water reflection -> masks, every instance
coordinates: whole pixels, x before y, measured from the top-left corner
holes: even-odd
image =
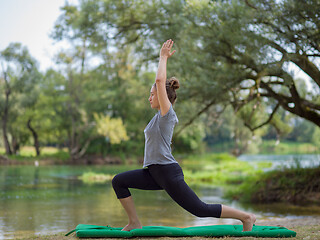
[[[269,170],[273,169],[286,168],[296,167],[309,168],[313,168],[319,166],[320,166],[320,154],[304,154],[298,155],[291,154],[287,155],[240,155],[239,160],[247,161],[253,163],[262,162],[271,162],[273,167]]]
[[[60,232],[66,232],[74,228],[78,223],[86,224],[109,225],[121,227],[127,223],[126,215],[115,195],[110,182],[105,184],[84,184],[75,177],[89,171],[112,174],[123,171],[129,167],[117,166],[55,166],[45,167],[23,166],[9,166],[0,168],[0,239],[15,238],[22,235],[41,234],[48,234]],[[143,225],[165,225],[181,227],[214,224],[237,224],[240,222],[233,220],[202,218],[197,218],[181,208],[162,191],[150,191],[132,190],[138,213]],[[255,212],[259,218],[263,219],[278,216],[305,216],[320,215],[320,207],[300,207],[280,204],[266,205],[246,205],[228,201],[222,198],[222,189],[196,186],[191,186],[201,199],[209,203],[221,203],[248,211]]]

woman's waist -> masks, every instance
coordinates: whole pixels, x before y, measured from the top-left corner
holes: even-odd
[[[152,165],[167,165],[175,163],[177,163],[176,159],[175,159],[171,153],[167,155],[145,155],[144,160],[144,167],[146,167]]]
[[[183,172],[181,167],[180,166],[176,161],[175,163],[161,164],[152,164],[148,166],[149,172],[150,170],[151,175],[156,176],[166,176],[172,178],[170,179],[179,180],[183,180],[184,178]]]

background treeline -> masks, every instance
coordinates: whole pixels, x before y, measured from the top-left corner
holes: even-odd
[[[227,144],[227,150],[237,155],[246,152],[256,153],[263,140],[271,139],[310,143],[320,147],[320,72],[319,68],[320,50],[320,4],[318,0],[301,1],[295,0],[269,1],[255,0],[246,1],[204,0],[129,1],[105,0],[81,0],[77,5],[65,4],[51,34],[52,39],[65,45],[54,57],[55,67],[40,73],[37,61],[21,43],[13,43],[0,52],[1,72],[0,79],[1,143],[7,155],[16,154],[21,146],[34,145],[38,155],[41,151],[41,146],[67,147],[72,160],[76,161],[86,154],[133,156],[142,156],[144,143],[143,129],[154,114],[148,103],[149,91],[155,77],[159,50],[162,42],[169,38],[174,39],[177,52],[168,65],[168,76],[176,76],[180,81],[179,98],[175,108],[180,121],[174,136],[174,151],[186,153],[204,151],[216,145]],[[305,77],[296,78],[292,71],[305,72]]]

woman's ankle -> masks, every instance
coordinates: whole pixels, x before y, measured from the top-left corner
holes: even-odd
[[[140,221],[138,220],[129,220],[129,224],[132,225],[141,225]]]
[[[124,231],[129,231],[135,229],[141,229],[142,227],[141,223],[140,222],[140,221],[135,222],[129,221],[129,223],[121,230]]]
[[[256,216],[253,214],[246,214],[246,216],[241,220],[243,224],[243,231],[251,231],[254,224],[256,220]]]

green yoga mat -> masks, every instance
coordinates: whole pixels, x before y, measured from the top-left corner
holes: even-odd
[[[79,224],[75,229],[66,234],[66,236],[70,235],[71,233],[75,232],[77,237],[81,238],[82,237],[90,238],[113,237],[125,238],[136,237],[160,237],[164,236],[171,237],[190,237],[194,236],[213,237],[221,237],[226,236],[241,237],[245,236],[258,237],[296,237],[296,232],[287,229],[283,227],[263,226],[253,226],[252,231],[248,232],[242,232],[243,228],[242,225],[221,225],[199,226],[183,228],[162,226],[145,226],[141,229],[136,229],[129,231],[121,231],[121,228],[114,228],[109,226],[105,226],[89,225]]]

